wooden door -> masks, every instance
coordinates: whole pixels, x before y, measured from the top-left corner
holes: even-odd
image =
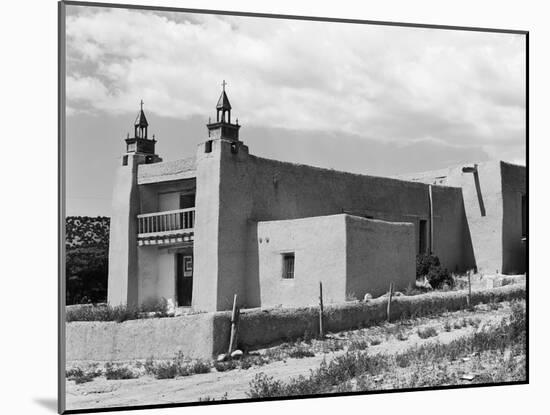
[[[190,307],[192,302],[193,274],[193,257],[192,253],[177,253],[177,260],[176,272],[177,278],[177,298],[178,306],[183,306]]]

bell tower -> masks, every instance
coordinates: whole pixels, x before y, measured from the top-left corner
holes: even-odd
[[[237,119],[235,124],[231,124],[231,106],[225,90],[227,84],[224,79],[222,83],[222,92],[218,100],[216,107],[216,123],[209,122],[207,125],[209,137],[211,139],[215,139],[220,138],[235,141],[239,141],[239,132],[240,126]]]
[[[155,153],[155,148],[156,140],[154,134],[150,140],[148,137],[148,125],[149,125],[143,110],[143,100],[140,101],[140,110],[134,124],[134,137],[130,137],[129,132],[125,140],[126,144],[126,154],[133,154],[136,156],[142,156],[144,164],[148,164],[158,162],[163,160]]]

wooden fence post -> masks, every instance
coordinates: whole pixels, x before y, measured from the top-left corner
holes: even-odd
[[[232,350],[236,341],[236,327],[238,316],[239,311],[237,308],[237,294],[234,294],[234,298],[231,319],[231,327],[230,338],[229,347],[227,355],[228,359],[231,356]]]
[[[319,322],[320,338],[324,337],[323,317],[323,301],[322,286],[322,282],[320,282],[319,285],[320,289],[319,302]]]
[[[388,299],[387,308],[387,321],[390,322],[391,312],[391,304],[393,292],[393,282],[390,282]]]

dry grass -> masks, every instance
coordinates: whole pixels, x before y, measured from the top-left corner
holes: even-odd
[[[250,389],[247,395],[252,398],[262,398],[301,395],[308,395],[338,391],[411,388],[431,386],[456,385],[466,382],[461,379],[465,370],[476,371],[473,383],[504,382],[525,380],[525,357],[526,353],[525,320],[525,302],[513,303],[511,316],[495,327],[488,327],[469,336],[457,339],[448,344],[432,343],[416,346],[396,355],[369,355],[367,351],[349,352],[334,359],[329,363],[323,362],[319,368],[308,377],[301,376],[284,383],[260,373],[250,384]],[[350,381],[355,380],[355,385]]]

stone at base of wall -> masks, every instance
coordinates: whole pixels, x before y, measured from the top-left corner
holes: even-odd
[[[67,322],[66,361],[125,361],[152,357],[156,359],[171,359],[179,351],[189,358],[211,358],[217,354],[227,352],[231,321],[231,312],[216,312],[177,317],[127,321],[122,323],[110,322]],[[247,350],[269,345],[280,341],[303,337],[305,333],[315,336],[318,332],[318,309],[314,307],[261,310],[263,309],[244,310],[240,318],[238,332],[238,348]],[[360,327],[367,327],[386,320],[387,298],[379,298],[366,302],[358,302],[327,306],[324,315],[325,330],[335,332]],[[437,292],[414,296],[401,296],[393,298],[390,318],[395,319],[466,309],[467,293],[463,291]],[[496,302],[525,298],[526,290],[524,283],[472,292],[472,305],[481,303]]]

